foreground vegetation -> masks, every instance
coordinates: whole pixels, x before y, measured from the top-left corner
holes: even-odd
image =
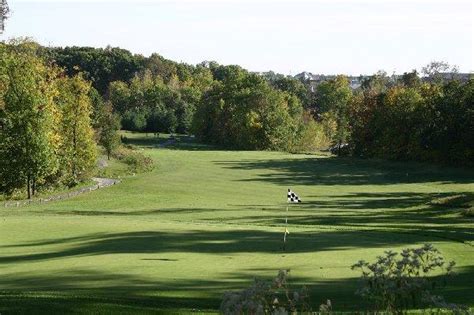
[[[218,311],[224,291],[248,288],[254,277],[271,279],[280,270],[291,269],[289,282],[296,287],[307,284],[313,311],[330,298],[333,310],[347,311],[365,308],[365,304],[356,294],[360,273],[350,267],[361,259],[372,261],[385,250],[400,250],[430,242],[441,251],[447,261],[456,260],[455,276],[449,280],[448,286],[434,290],[448,301],[473,306],[474,225],[471,218],[463,216],[464,207],[441,199],[460,194],[472,198],[474,192],[473,171],[420,164],[338,158],[326,155],[294,155],[276,152],[242,151],[225,151],[198,144],[186,137],[177,137],[176,143],[161,147],[169,139],[127,133],[127,142],[141,147],[157,163],[154,171],[125,178],[121,184],[64,201],[15,209],[3,209],[0,213],[0,238],[2,275],[0,279],[0,313],[21,312],[37,313],[68,312],[86,313],[97,312],[188,312],[192,310]],[[284,226],[287,187],[297,191],[304,203],[290,207],[287,252],[281,250]]]

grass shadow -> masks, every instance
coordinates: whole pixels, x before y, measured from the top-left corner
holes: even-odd
[[[70,270],[64,274],[32,276],[27,274],[16,274],[0,278],[0,286],[4,289],[0,293],[0,311],[7,313],[49,314],[56,313],[130,313],[139,314],[176,313],[194,311],[218,310],[223,292],[245,289],[253,282],[252,278],[272,279],[278,271],[267,268],[255,270],[244,270],[212,279],[176,279],[169,281],[140,278],[135,276],[82,270]],[[319,278],[293,277],[290,271],[289,283],[293,289],[306,285],[310,295],[309,301],[315,311],[321,303],[330,298],[334,310],[346,312],[368,310],[368,304],[356,296],[355,292],[358,286],[358,278],[335,279],[331,280]],[[474,284],[474,266],[458,270],[457,274],[449,278],[446,286],[436,288],[432,293],[444,296],[447,301],[473,306],[474,292],[470,289]],[[182,297],[183,292],[199,292],[193,296]],[[35,289],[24,290],[29,285]],[[90,287],[89,283],[95,283],[95,287]]]
[[[269,182],[280,185],[385,185],[419,183],[474,183],[474,169],[449,168],[433,165],[411,162],[402,163],[377,160],[366,160],[354,158],[340,157],[313,158],[260,160],[258,159],[241,161],[215,161],[216,164],[225,168],[245,170],[272,170],[274,173],[260,174],[251,178],[238,181],[258,181]]]

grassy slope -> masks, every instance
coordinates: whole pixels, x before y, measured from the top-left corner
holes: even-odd
[[[460,216],[460,210],[428,205],[435,198],[461,193],[474,194],[474,174],[472,170],[449,169],[418,164],[393,163],[265,152],[219,151],[196,145],[182,145],[160,149],[154,139],[135,135],[128,135],[157,161],[157,168],[151,173],[126,178],[122,184],[59,202],[16,209],[1,209],[0,216],[0,313],[5,314],[11,311],[101,312],[146,312],[199,309],[211,310],[218,308],[222,291],[245,287],[256,276],[273,277],[280,268],[291,268],[292,282],[310,284],[313,304],[317,305],[329,297],[336,309],[352,309],[361,303],[354,295],[358,273],[350,270],[350,266],[360,259],[372,259],[387,249],[396,249],[428,242],[434,243],[447,258],[457,261],[459,274],[442,293],[452,301],[474,305],[474,225],[473,220]],[[292,206],[289,212],[290,235],[286,253],[281,251],[287,187],[294,189],[305,203]]]

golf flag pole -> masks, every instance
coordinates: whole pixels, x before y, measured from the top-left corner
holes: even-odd
[[[288,227],[287,229],[288,223],[288,215],[289,203],[287,203],[286,210],[285,225],[285,229],[283,241],[284,241],[283,248],[284,251],[286,248],[286,237],[288,233],[289,235]]]
[[[288,190],[287,197],[286,217],[285,218],[285,229],[283,241],[284,241],[283,246],[283,250],[286,250],[286,243],[287,235],[289,235],[290,234],[288,228],[288,218],[289,204],[292,203],[300,203],[301,201],[297,195],[289,188]]]

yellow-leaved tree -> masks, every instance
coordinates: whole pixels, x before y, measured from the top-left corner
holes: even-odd
[[[80,74],[73,77],[62,77],[57,80],[58,94],[56,98],[56,102],[61,116],[59,129],[61,137],[60,152],[62,178],[65,184],[72,186],[85,179],[89,178],[94,169],[97,153],[97,149],[94,140],[94,132],[91,123],[92,104],[88,95],[90,88],[90,83],[84,80]]]

